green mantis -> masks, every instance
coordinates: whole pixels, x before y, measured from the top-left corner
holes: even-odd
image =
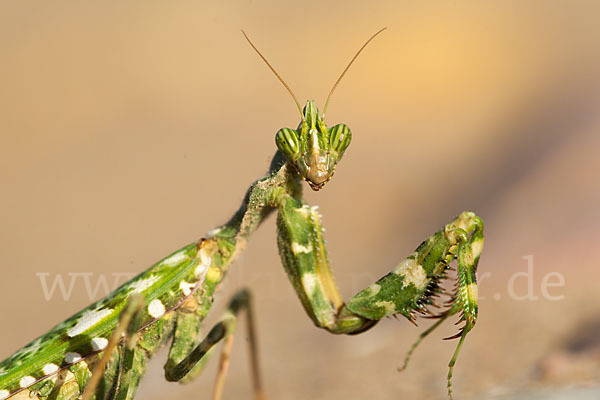
[[[452,397],[451,382],[453,367],[466,336],[473,327],[477,317],[477,290],[475,273],[483,245],[483,222],[475,214],[465,211],[427,239],[389,273],[345,302],[339,293],[330,271],[319,212],[302,200],[302,180],[314,190],[320,190],[332,177],[351,141],[351,130],[343,123],[328,128],[323,117],[331,95],[354,60],[379,31],[362,46],[335,83],[321,114],[312,100],[302,109],[289,87],[248,39],[251,45],[292,95],[301,113],[301,121],[297,129],[282,128],[276,133],[277,150],[266,175],[250,185],[240,209],[226,223],[165,258],[123,285],[111,294],[59,324],[0,363],[0,399],[132,399],[150,359],[159,348],[171,341],[164,375],[168,381],[189,381],[201,372],[211,350],[218,342],[223,342],[223,352],[213,398],[221,398],[231,344],[240,312],[246,311],[255,397],[264,398],[259,371],[250,293],[245,288],[235,295],[223,317],[205,336],[199,335],[201,324],[211,307],[217,288],[223,281],[231,264],[243,249],[247,239],[272,212],[277,212],[278,246],[284,268],[306,312],[315,325],[335,334],[357,334],[373,328],[383,317],[401,315],[412,321],[420,314],[438,317],[438,321],[421,335],[409,355],[420,341],[450,316],[457,314],[464,325],[455,337],[460,339],[449,365],[448,392]],[[451,293],[445,309],[434,315],[430,308],[443,290],[440,285],[447,275],[456,259],[456,290]]]

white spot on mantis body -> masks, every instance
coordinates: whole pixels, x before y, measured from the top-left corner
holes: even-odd
[[[8,398],[8,397],[10,394],[11,393],[7,390],[0,390],[0,400],[4,400],[4,399]]]
[[[473,241],[472,244],[471,243],[473,255],[475,258],[480,256],[481,252],[482,253],[484,241],[483,238]]]
[[[30,376],[25,376],[21,378],[20,382],[20,386],[21,388],[25,388],[33,384],[36,380],[34,377]]]
[[[54,373],[58,371],[59,369],[59,368],[56,364],[50,363],[44,366],[42,370],[45,375],[49,375]]]
[[[65,355],[65,362],[69,364],[71,364],[81,360],[82,358],[80,354],[75,352],[67,352]]]
[[[374,296],[381,290],[381,286],[375,282],[368,287],[368,295],[369,297]]]
[[[218,234],[222,229],[221,227],[210,230],[210,231],[207,232],[207,237],[212,237]]]
[[[380,301],[375,303],[375,306],[382,307],[384,308],[385,315],[387,315],[394,314],[396,311],[396,307],[394,303],[390,301]]]
[[[310,206],[305,204],[301,207],[296,209],[295,212],[300,213],[303,217],[307,218],[312,215],[313,216],[318,218],[322,217],[318,211],[319,207],[318,205],[312,206]]]
[[[205,275],[208,270],[209,266],[199,263],[195,270],[195,275],[198,279],[199,278]]]
[[[306,273],[302,275],[301,279],[306,293],[310,295],[312,294],[317,286],[318,282],[317,281],[316,275],[312,273]]]
[[[114,310],[110,309],[102,309],[98,310],[90,310],[85,312],[79,319],[76,325],[66,331],[69,337],[73,337],[78,335],[93,327],[96,324],[108,316],[113,313]]]
[[[183,252],[176,253],[171,256],[163,261],[161,264],[164,265],[172,267],[177,265],[188,258],[188,256],[185,252],[181,251]]]
[[[203,247],[199,250],[198,254],[199,260],[200,258],[200,262],[198,265],[195,270],[195,276],[199,278],[200,277],[204,276],[208,270],[208,269],[212,263],[212,258]]]
[[[158,299],[153,299],[148,306],[148,312],[150,316],[154,318],[158,318],[165,314],[166,309],[160,300]]]
[[[91,340],[92,347],[94,351],[99,351],[105,349],[108,344],[108,340],[105,338],[100,337],[96,337]]]
[[[201,261],[201,263],[205,265],[210,266],[212,262],[212,258],[210,255],[203,246],[199,251],[199,257]]]
[[[310,208],[308,205],[304,205],[301,207],[296,209],[295,211],[305,217],[309,217],[308,216],[310,212]]]
[[[151,276],[151,277],[133,282],[130,286],[130,289],[132,289],[131,293],[140,293],[151,286],[159,279],[158,276]]]
[[[192,289],[197,285],[194,283],[189,283],[185,281],[181,281],[179,287],[185,296],[188,296],[190,293],[191,295]]]
[[[315,205],[310,207],[310,212],[313,216],[318,217],[320,217],[321,216],[319,212],[318,213],[319,206],[317,205]]]
[[[475,283],[471,283],[466,287],[467,295],[469,298],[469,300],[474,301],[476,304],[478,300],[478,288],[476,284]]]
[[[296,242],[293,242],[291,246],[292,250],[292,252],[296,255],[300,253],[304,253],[306,254],[311,253],[313,249],[311,244],[310,243],[306,246],[304,246]]]
[[[428,282],[427,275],[424,269],[416,260],[411,258],[407,258],[401,262],[392,272],[403,277],[403,287],[405,287],[412,282],[417,289],[424,289]]]

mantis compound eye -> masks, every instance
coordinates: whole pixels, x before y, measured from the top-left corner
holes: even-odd
[[[331,148],[338,153],[340,159],[350,143],[351,141],[351,132],[348,126],[344,124],[338,124],[331,128],[330,127],[329,138]]]
[[[297,132],[291,129],[287,128],[282,128],[277,132],[275,140],[278,148],[289,160],[295,161],[300,155],[300,149],[298,136]]]

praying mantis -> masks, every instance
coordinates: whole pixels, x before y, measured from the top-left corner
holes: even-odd
[[[313,100],[302,107],[289,87],[245,34],[247,40],[292,96],[302,117],[297,129],[281,128],[275,138],[277,149],[267,174],[249,187],[239,210],[224,224],[208,232],[205,236],[173,253],[124,284],[111,294],[62,322],[0,363],[0,399],[54,399],[133,399],[150,358],[159,348],[170,342],[168,360],[164,366],[167,381],[188,382],[200,373],[215,345],[222,342],[223,348],[212,399],[221,399],[233,340],[240,312],[246,311],[254,398],[265,398],[260,375],[251,296],[248,289],[242,289],[233,296],[223,316],[205,336],[199,335],[202,322],[210,310],[216,291],[224,279],[229,267],[244,248],[248,238],[269,215],[277,211],[277,242],[284,269],[306,312],[315,325],[334,334],[359,334],[372,328],[384,317],[401,315],[414,322],[418,314],[438,318],[437,322],[422,333],[407,355],[405,363],[421,341],[449,317],[457,315],[464,324],[453,338],[460,339],[450,362],[447,384],[448,394],[452,398],[452,378],[453,368],[466,337],[475,324],[478,310],[477,299],[476,270],[483,247],[483,221],[472,212],[464,212],[420,244],[415,251],[397,265],[392,271],[345,302],[339,293],[330,270],[319,211],[302,199],[302,181],[306,182],[313,191],[319,191],[331,180],[352,138],[351,130],[342,123],[328,128],[324,119],[328,104],[336,87],[363,49],[381,32],[383,28],[366,41],[350,61],[332,88],[321,114]],[[452,269],[456,270],[456,285],[445,305],[437,314],[432,311],[438,297],[444,293],[441,285]]]

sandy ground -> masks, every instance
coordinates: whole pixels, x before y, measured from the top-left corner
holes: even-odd
[[[4,49],[0,78],[0,255],[0,359],[105,293],[103,286],[92,296],[80,279],[65,300],[58,292],[45,296],[40,273],[69,282],[70,274],[91,273],[92,283],[104,276],[112,286],[225,221],[238,206],[248,184],[264,172],[274,151],[273,135],[282,126],[296,127],[298,116],[292,101],[242,38],[238,28],[245,28],[303,101],[308,95],[322,105],[328,89],[358,46],[382,25],[390,28],[368,48],[336,91],[326,121],[347,123],[353,129],[354,140],[333,181],[320,193],[305,193],[309,202],[321,205],[333,272],[346,299],[389,271],[420,242],[464,209],[474,210],[486,221],[486,247],[480,265],[480,317],[456,366],[454,386],[457,399],[600,399],[600,361],[597,241],[600,219],[598,81],[598,7],[586,2],[552,3],[545,2],[482,4],[399,5],[392,1],[360,5],[308,2],[287,6],[274,2],[171,3],[131,1],[124,4],[22,1],[0,4],[0,48]],[[457,331],[451,323],[440,329],[416,352],[407,372],[396,371],[411,343],[429,322],[421,319],[418,329],[403,320],[387,319],[367,333],[355,337],[333,336],[315,328],[305,315],[278,261],[273,218],[253,237],[222,288],[211,321],[223,310],[227,297],[245,285],[255,293],[261,356],[268,399],[444,399],[447,365],[456,344],[439,340]],[[152,364],[138,394],[141,399],[209,398],[216,362],[192,385],[167,384],[162,377],[163,351]],[[251,398],[243,330],[237,337],[225,398]]]

